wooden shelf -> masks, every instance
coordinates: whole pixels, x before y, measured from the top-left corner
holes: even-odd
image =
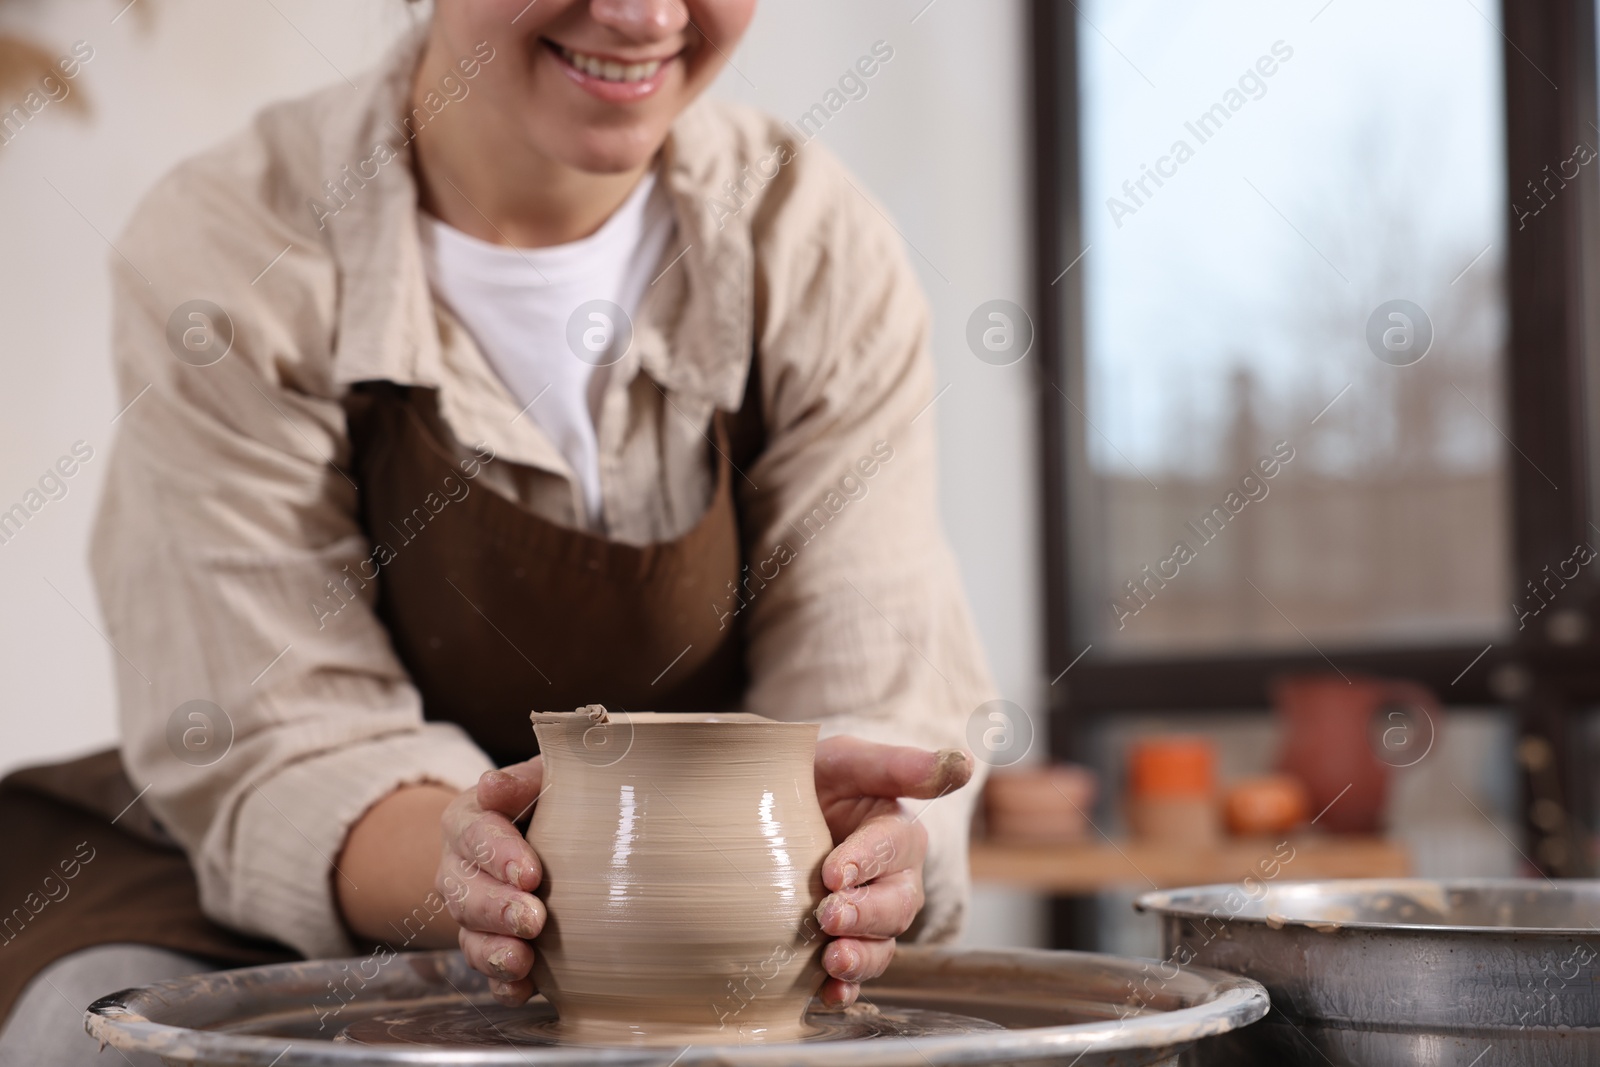
[[[1112,843],[1103,838],[1068,844],[1030,844],[975,840],[971,844],[971,866],[973,881],[1063,895],[1085,894],[1113,888],[1164,888],[1240,881],[1247,876],[1265,879],[1277,856],[1278,869],[1271,881],[1369,877],[1403,877],[1410,873],[1410,857],[1403,845],[1385,838],[1323,835],[1288,835],[1288,848],[1280,848],[1284,838],[1225,839],[1213,847],[1200,849],[1131,840]]]

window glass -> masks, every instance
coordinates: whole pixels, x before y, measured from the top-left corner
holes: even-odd
[[[1501,379],[1507,323],[1503,269],[1510,226],[1540,224],[1537,195],[1514,200],[1505,190],[1500,36],[1495,5],[1447,0],[1334,0],[1330,3],[1081,0],[1079,32],[1084,246],[1075,265],[1085,290],[1085,355],[1081,378],[1057,385],[1077,412],[1078,528],[1074,609],[1100,652],[1162,653],[1488,640],[1514,627],[1506,507],[1508,448]]]

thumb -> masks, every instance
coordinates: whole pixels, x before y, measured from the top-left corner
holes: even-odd
[[[960,749],[927,750],[908,746],[891,746],[845,735],[820,740],[817,747],[816,778],[819,792],[834,796],[850,795],[889,798],[933,799],[963,786],[971,779],[974,767],[972,755]]]
[[[486,772],[480,778],[476,787],[477,802],[482,809],[503,814],[514,821],[526,814],[540,794],[543,786],[543,769],[541,756],[529,760]]]

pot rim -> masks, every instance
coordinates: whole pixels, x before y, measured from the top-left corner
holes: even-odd
[[[634,726],[715,726],[721,729],[733,727],[788,728],[819,728],[820,724],[815,722],[778,720],[752,713],[742,712],[699,712],[607,711],[607,722],[596,722],[588,719],[576,718],[569,722],[536,722],[534,728],[579,729],[585,730],[617,724]]]

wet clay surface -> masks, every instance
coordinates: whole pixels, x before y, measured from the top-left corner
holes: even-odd
[[[541,996],[525,1007],[508,1008],[497,1005],[448,1005],[421,1009],[401,1008],[375,1014],[346,1026],[334,1041],[368,1045],[437,1045],[459,1047],[502,1047],[508,1042],[521,1046],[585,1045],[566,1031],[553,1008]],[[1004,1026],[986,1019],[920,1007],[885,1005],[859,1005],[844,1011],[813,1011],[804,1017],[798,1039],[810,1042],[856,1040],[891,1037],[924,1037],[1004,1030]]]

